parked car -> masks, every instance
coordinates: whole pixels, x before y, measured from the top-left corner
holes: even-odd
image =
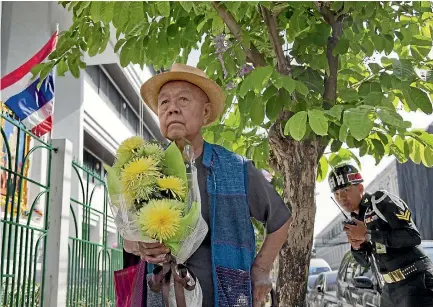
[[[309,275],[317,275],[323,272],[327,272],[331,271],[331,267],[330,266],[324,259],[320,258],[313,258],[310,260]]]
[[[349,250],[344,256],[338,271],[337,282],[337,291],[338,307],[379,307],[380,303],[380,287],[375,276],[370,268],[365,268],[359,265],[353,257]],[[421,245],[428,256],[433,260],[433,241],[425,240],[421,242]]]
[[[307,299],[307,303],[308,307],[329,307],[338,305],[336,294],[337,286],[337,277],[338,271],[333,271],[329,272],[325,272],[318,275],[312,287],[308,294]]]

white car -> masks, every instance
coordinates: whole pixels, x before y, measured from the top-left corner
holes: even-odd
[[[311,258],[310,263],[309,271],[309,275],[317,275],[324,272],[328,272],[331,271],[331,267],[330,266],[324,259],[320,258]]]

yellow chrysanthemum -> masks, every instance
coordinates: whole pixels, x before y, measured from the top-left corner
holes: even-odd
[[[143,200],[147,200],[154,191],[154,184],[156,180],[160,175],[159,170],[157,166],[157,162],[151,158],[141,158],[128,163],[125,167],[122,172],[121,177],[122,184],[124,188],[125,192],[131,194],[133,198]]]
[[[181,210],[180,212],[178,202],[174,200],[163,199],[161,200],[152,200],[139,211],[138,216],[138,221],[139,227],[147,236],[159,240],[162,244],[162,242],[171,238],[176,235],[177,230],[179,229],[181,217]]]
[[[164,156],[164,152],[161,146],[157,144],[151,143],[147,143],[149,144],[145,144],[142,148],[142,150],[145,156],[150,157],[158,161],[160,161],[162,160]]]
[[[127,139],[122,142],[119,147],[116,154],[116,165],[117,167],[121,167],[130,160],[133,156],[133,154],[145,144],[144,140],[141,137],[135,136]]]
[[[180,178],[172,176],[168,176],[170,177],[165,177],[157,179],[157,184],[160,190],[167,191],[171,192],[175,197],[179,197],[184,200],[186,193],[186,191],[185,186],[183,182]]]

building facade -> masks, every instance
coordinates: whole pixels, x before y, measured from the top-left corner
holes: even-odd
[[[118,247],[119,239],[107,201],[107,195],[103,180],[105,174],[103,164],[113,164],[116,149],[123,140],[134,135],[141,135],[147,140],[167,141],[160,133],[157,118],[143,102],[140,95],[140,85],[155,73],[152,68],[145,66],[143,70],[137,65],[120,66],[118,54],[114,53],[115,31],[113,31],[106,50],[93,58],[85,57],[86,69],[81,71],[79,78],[75,78],[68,73],[63,77],[55,77],[55,97],[52,133],[40,139],[24,136],[26,147],[17,135],[21,132],[2,117],[2,130],[9,131],[7,137],[1,139],[2,157],[2,201],[0,205],[0,236],[12,245],[31,240],[21,235],[26,226],[45,232],[47,228],[46,219],[49,200],[43,182],[49,182],[51,154],[49,150],[32,150],[39,146],[43,147],[53,139],[68,139],[72,144],[73,164],[71,178],[63,178],[70,187],[69,249],[60,251],[65,257],[79,258],[80,264],[68,264],[68,284],[65,288],[77,288],[80,283],[89,289],[94,286],[99,297],[93,296],[95,301],[101,300],[105,292],[97,278],[109,278],[102,273],[114,268],[114,256],[109,249]],[[0,2],[1,24],[1,73],[2,77],[24,64],[45,44],[58,27],[60,32],[67,29],[72,23],[72,14],[55,2]],[[6,244],[0,244],[1,266],[1,287],[7,282],[5,288],[0,289],[0,296],[23,286],[25,271],[20,270],[19,257],[31,256],[35,269],[29,278],[43,285],[43,265],[46,253],[42,236],[35,234],[33,246],[38,251],[31,255],[30,248],[15,250]],[[6,154],[7,145],[12,153],[16,147],[22,147],[18,151],[23,158],[30,150],[29,160],[23,164],[25,177],[30,178],[21,185],[20,209],[14,208],[14,216],[8,221],[5,205],[10,205],[3,192],[7,189],[3,179],[13,173],[7,166],[8,159],[19,159]],[[74,290],[69,290],[67,302],[52,306],[78,306]],[[76,280],[69,280],[74,273],[81,277]],[[98,277],[89,268],[98,268]],[[106,265],[102,266],[102,258],[106,259]]]

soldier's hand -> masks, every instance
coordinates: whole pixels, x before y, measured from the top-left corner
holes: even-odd
[[[344,230],[350,240],[360,240],[364,241],[365,240],[365,236],[367,233],[367,229],[366,225],[362,222],[356,219],[352,220],[357,224],[355,225],[351,225],[349,224],[345,225]]]
[[[365,242],[365,240],[349,240],[349,242],[354,250],[359,250],[361,246],[361,244]]]

